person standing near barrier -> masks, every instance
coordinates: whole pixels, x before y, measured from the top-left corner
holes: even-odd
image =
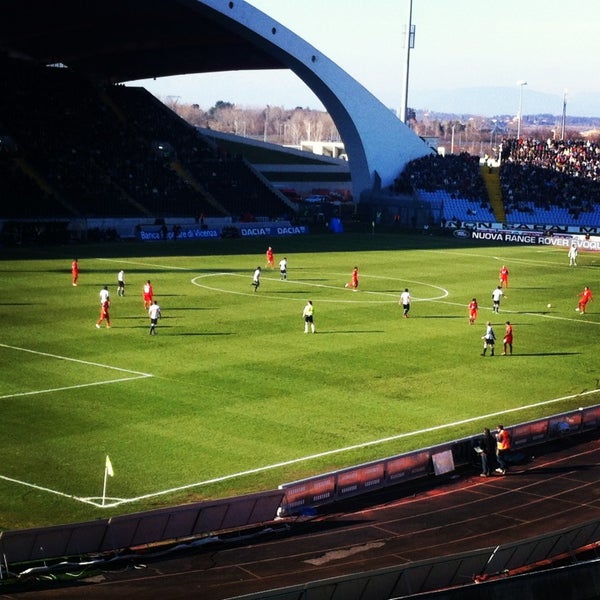
[[[488,477],[491,473],[491,464],[496,452],[496,442],[493,435],[491,433],[489,428],[484,428],[482,437],[480,441],[479,452],[481,460],[482,471],[480,475],[482,477]]]
[[[507,468],[507,457],[511,447],[511,437],[509,432],[504,429],[503,425],[499,424],[497,427],[496,440],[496,458],[499,465],[495,472],[505,475]]]

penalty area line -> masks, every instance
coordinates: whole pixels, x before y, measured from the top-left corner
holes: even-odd
[[[0,400],[19,397],[30,396],[41,394],[64,391],[111,384],[126,382],[152,377],[152,375],[140,375],[138,376],[128,377],[82,384],[37,390],[26,392],[20,392],[12,394],[0,396]]]
[[[131,376],[121,378],[75,385],[21,392],[0,396],[0,400],[4,399],[48,393],[77,389],[88,387],[118,383],[153,377],[153,375],[149,374],[104,364],[67,357],[48,353],[4,344],[0,343],[0,347],[47,357],[55,359],[68,361],[90,366],[117,371],[128,374]]]
[[[100,363],[67,357],[30,349],[18,347],[0,343],[0,347],[34,354],[38,355],[81,364],[119,371],[145,377],[152,377],[152,375],[146,373]]]

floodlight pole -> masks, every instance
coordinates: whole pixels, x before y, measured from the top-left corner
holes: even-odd
[[[265,113],[264,126],[263,137],[263,141],[267,143],[268,135],[268,128],[269,108],[270,108],[268,104],[266,106]]]
[[[563,101],[562,119],[561,128],[561,140],[565,140],[566,115],[567,97],[567,91],[566,89],[564,90]]]
[[[520,139],[521,132],[522,112],[523,89],[523,86],[527,85],[527,81],[521,80],[516,83],[520,87],[519,110],[517,125],[517,139]]]
[[[412,24],[412,0],[408,0],[408,19],[406,27],[404,46],[405,44],[404,65],[405,63],[403,86],[403,92],[401,102],[399,118],[402,122],[406,123],[407,119],[408,101],[409,70],[410,64],[410,51],[413,46],[414,48],[414,30]]]

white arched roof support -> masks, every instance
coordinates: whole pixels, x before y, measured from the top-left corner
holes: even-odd
[[[390,185],[409,161],[432,153],[432,149],[373,95],[332,61],[297,35],[264,13],[241,0],[196,0],[215,11],[215,16],[220,22],[278,60],[297,75],[317,96],[332,118],[344,143],[348,157],[354,197],[358,199],[362,192],[372,190],[379,177],[382,186]]]

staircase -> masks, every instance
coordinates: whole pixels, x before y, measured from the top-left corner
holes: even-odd
[[[482,176],[484,180],[488,195],[489,200],[497,222],[502,223],[505,221],[505,214],[500,183],[499,167],[490,167],[486,165],[482,165],[480,168]]]
[[[227,209],[219,202],[216,199],[192,174],[189,170],[184,167],[179,160],[173,160],[170,164],[171,170],[177,174],[181,179],[187,183],[197,192],[201,195],[204,200],[222,215],[228,215],[229,213]]]
[[[16,157],[14,160],[15,165],[21,170],[23,174],[31,179],[39,189],[50,196],[60,204],[70,215],[75,216],[79,215],[80,211],[74,206],[65,200],[49,183],[31,163],[22,157]]]

